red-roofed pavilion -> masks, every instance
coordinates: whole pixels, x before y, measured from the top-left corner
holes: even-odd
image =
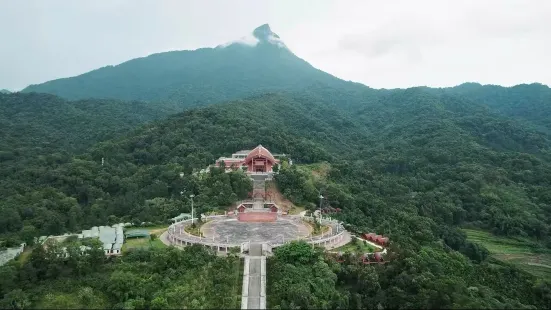
[[[279,164],[280,161],[273,156],[270,151],[269,151],[261,145],[259,145],[251,151],[241,151],[237,153],[233,154],[231,158],[221,158],[217,160],[216,164],[218,165],[222,162],[224,162],[225,168],[228,169],[233,166],[235,168],[241,168],[245,170],[249,173],[268,173],[273,172],[273,167],[275,164]]]

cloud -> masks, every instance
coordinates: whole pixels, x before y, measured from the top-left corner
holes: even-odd
[[[390,36],[374,36],[370,34],[364,35],[351,35],[345,36],[339,40],[339,47],[345,50],[350,50],[361,54],[369,58],[376,58],[388,56],[397,56],[409,61],[418,62],[422,60],[422,53],[418,45],[419,42],[412,38],[388,35]]]
[[[251,33],[250,35],[239,38],[241,39],[231,41],[224,44],[222,44],[217,47],[222,48],[223,48],[228,46],[232,44],[242,44],[250,46],[256,46],[259,42],[259,40]]]
[[[537,81],[551,85],[551,79],[546,69],[551,66],[551,35],[551,0],[414,0],[325,0],[307,1],[285,0],[211,0],[207,1],[177,0],[154,1],[150,0],[120,0],[87,2],[81,5],[72,0],[28,1],[0,1],[0,32],[5,43],[0,52],[0,88],[19,89],[31,84],[58,78],[77,75],[96,68],[159,52],[213,47],[225,42],[255,45],[255,40],[250,36],[234,40],[264,23],[269,23],[293,53],[321,69],[344,79],[356,81],[375,87],[405,87],[419,85],[448,86],[469,81],[507,85]]]
[[[524,37],[532,35],[545,35],[551,27],[551,21],[548,17],[551,12],[551,2],[533,1],[541,5],[526,5],[526,2],[512,1],[490,1],[478,2],[466,1],[451,5],[449,1],[440,1],[448,4],[445,10],[433,8],[432,14],[409,12],[410,7],[399,8],[385,21],[384,19],[374,20],[375,26],[367,31],[358,31],[342,35],[339,41],[339,47],[344,50],[351,50],[362,54],[369,58],[377,58],[388,54],[400,52],[407,54],[422,53],[423,48],[439,45],[450,45],[475,43],[481,41],[499,39],[511,39]],[[418,10],[426,9],[436,3],[429,1],[415,1]]]

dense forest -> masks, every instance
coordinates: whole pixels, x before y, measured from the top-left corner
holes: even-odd
[[[475,83],[466,83],[455,87],[440,89],[434,89],[431,91],[443,91],[449,94],[463,97],[487,106],[493,110],[505,116],[512,117],[547,133],[551,133],[551,94],[551,88],[542,84],[524,84],[511,87],[503,87],[496,85],[482,85]]]
[[[189,209],[189,200],[181,197],[196,194],[196,203],[201,213],[228,206],[250,191],[250,181],[240,172],[226,174],[216,168],[206,175],[193,175],[222,155],[261,144],[274,152],[290,154],[296,164],[281,171],[276,180],[282,192],[296,203],[312,208],[316,205],[319,189],[328,197],[324,203],[343,208],[340,218],[354,231],[375,231],[389,235],[393,241],[391,262],[382,267],[356,266],[354,261],[339,266],[321,254],[305,254],[328,266],[312,272],[312,261],[294,267],[300,260],[278,261],[277,254],[274,263],[289,267],[269,273],[276,288],[270,297],[272,306],[343,308],[379,304],[383,307],[512,307],[549,305],[549,284],[509,265],[489,260],[486,249],[468,241],[458,228],[465,226],[488,230],[501,235],[521,235],[532,239],[543,248],[550,247],[549,222],[551,200],[551,171],[548,136],[469,100],[418,88],[393,92],[372,100],[371,104],[353,113],[335,110],[342,92],[326,90],[324,102],[303,94],[268,94],[188,111],[143,126],[124,136],[95,144],[79,155],[56,152],[40,156],[14,173],[3,178],[0,185],[3,237],[30,242],[35,236],[76,230],[115,221],[161,221]],[[299,170],[301,163],[328,162],[331,167],[325,179],[312,183],[310,176]],[[329,291],[312,291],[314,286],[296,288],[301,293],[291,294],[285,287],[305,274],[316,283],[322,280]],[[4,298],[19,294],[17,283]],[[57,280],[46,278],[44,284],[29,284],[41,286]],[[151,306],[154,296],[143,299]],[[288,255],[302,255],[299,249]],[[38,301],[33,306],[43,305]]]
[[[4,309],[24,309],[28,308],[53,309],[144,309],[191,308],[198,309],[227,308],[239,308],[242,277],[240,273],[242,269],[239,258],[233,256],[221,258],[199,246],[188,247],[183,250],[173,248],[155,249],[137,249],[120,258],[106,259],[103,253],[102,244],[90,244],[90,249],[82,253],[71,244],[54,244],[45,249],[38,247],[24,264],[13,262],[0,268],[0,294],[4,297],[0,301],[0,307]],[[69,259],[60,258],[62,245],[71,253]]]
[[[273,34],[267,24],[255,29],[258,43],[255,47],[238,43],[212,48],[203,48],[191,51],[174,51],[155,54],[146,57],[134,59],[115,66],[104,67],[75,77],[65,78],[27,87],[22,92],[36,92],[49,93],[70,99],[107,98],[126,100],[136,100],[156,102],[173,102],[185,107],[193,107],[230,100],[272,91],[280,91],[301,90],[313,84],[320,83],[337,87],[349,87],[354,84],[363,89],[368,87],[358,84],[346,82],[315,68],[295,55],[287,48],[270,42],[268,36]]]
[[[181,110],[170,104],[152,106],[141,102],[127,102],[112,100],[102,100],[92,99],[76,101],[70,101],[48,94],[31,93],[31,94],[20,93],[4,94],[0,93],[0,165],[4,167],[13,167],[35,155],[47,155],[55,152],[74,153],[83,151],[97,142],[113,138],[149,121],[162,118]],[[1,176],[10,174],[2,171]]]
[[[351,232],[376,232],[391,237],[386,265],[360,265],[353,256],[338,264],[330,255],[300,242],[278,248],[268,262],[268,305],[272,308],[551,308],[551,284],[545,279],[490,256],[489,249],[468,239],[464,230],[469,228],[499,236],[527,240],[535,252],[549,253],[551,246],[551,100],[549,87],[537,84],[504,87],[470,83],[443,89],[420,87],[401,90],[376,90],[363,85],[340,80],[311,66],[273,39],[278,37],[266,26],[261,26],[255,47],[237,43],[214,48],[156,54],[69,78],[30,86],[21,93],[0,94],[0,237],[5,247],[23,242],[32,245],[37,236],[72,232],[121,221],[164,223],[177,214],[190,211],[190,193],[199,213],[225,209],[246,196],[253,185],[243,172],[226,173],[216,168],[205,174],[197,173],[220,157],[261,144],[274,153],[287,153],[296,165],[283,167],[275,179],[280,191],[294,203],[311,210],[317,206],[320,192],[325,197],[322,204],[343,209],[337,216]],[[218,258],[203,248],[131,250],[118,258],[106,259],[94,243],[82,254],[77,243],[36,247],[29,256],[0,267],[0,308],[238,308],[241,263],[236,257]],[[322,163],[326,171],[314,177],[311,168]],[[72,253],[69,259],[59,258],[62,246]]]
[[[62,151],[39,156],[25,164],[17,167],[17,173],[6,174],[0,181],[2,232],[16,234],[31,231],[37,234],[50,234],[59,233],[101,223],[111,216],[127,221],[140,221],[165,219],[189,208],[189,200],[181,201],[180,192],[184,191],[186,197],[195,193],[197,206],[209,209],[228,205],[247,194],[250,183],[241,173],[225,174],[215,170],[201,178],[195,178],[192,174],[214,162],[219,156],[233,152],[237,149],[254,147],[260,143],[275,151],[292,154],[298,162],[313,162],[333,159],[333,154],[344,148],[352,148],[358,137],[354,136],[347,138],[337,131],[337,127],[346,126],[352,130],[359,130],[344,117],[334,117],[327,122],[316,121],[321,117],[332,114],[331,110],[321,107],[314,110],[303,104],[278,95],[267,95],[218,106],[188,111],[163,121],[149,124],[124,137],[96,144],[85,153],[77,156],[71,156]],[[154,199],[158,204],[167,199],[180,205],[169,210],[148,203]],[[271,115],[270,122],[263,121],[262,115]],[[182,179],[179,175],[180,171],[186,173]]]

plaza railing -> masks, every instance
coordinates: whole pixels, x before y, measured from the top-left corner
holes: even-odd
[[[243,242],[234,243],[223,237],[218,237],[208,238],[193,235],[185,231],[186,227],[192,224],[192,219],[187,219],[172,224],[168,229],[168,239],[172,244],[177,245],[199,244],[213,248],[224,249],[242,246]],[[330,231],[317,236],[300,237],[285,239],[283,236],[281,240],[268,242],[270,248],[278,247],[291,241],[297,241],[302,240],[313,245],[331,245],[336,243],[342,239],[346,231],[340,222],[336,220],[328,218],[322,219],[320,224],[327,225],[331,227]],[[279,218],[298,222],[303,220],[310,221],[315,219],[311,217],[305,217],[298,215],[284,215]],[[231,217],[226,215],[212,215],[204,217],[205,220],[221,219]]]

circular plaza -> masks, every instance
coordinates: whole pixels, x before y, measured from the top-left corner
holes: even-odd
[[[206,239],[212,239],[226,241],[240,244],[245,242],[258,243],[263,243],[268,242],[274,244],[283,243],[287,240],[293,240],[305,238],[309,236],[311,232],[311,228],[301,221],[287,218],[280,218],[272,222],[241,221],[236,218],[226,218],[207,222],[201,228],[201,232]]]
[[[343,240],[345,231],[339,222],[331,219],[322,219],[322,224],[328,228],[320,235],[313,235],[312,226],[309,222],[314,222],[313,218],[304,216],[258,213],[244,213],[246,214],[209,216],[204,218],[202,225],[194,231],[190,230],[191,219],[180,221],[170,226],[168,230],[168,241],[174,246],[185,246],[195,244],[206,246],[218,251],[225,252],[232,248],[237,248],[245,252],[251,243],[264,244],[270,249],[294,240],[303,240],[313,245],[326,246],[336,245]]]

